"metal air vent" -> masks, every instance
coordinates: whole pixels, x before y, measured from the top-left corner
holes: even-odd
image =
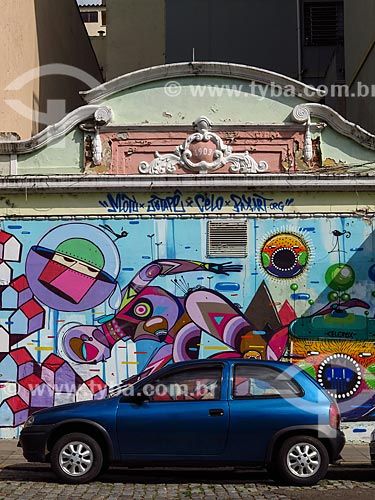
[[[247,249],[247,221],[208,221],[207,236],[208,257],[246,257],[248,252]]]
[[[335,46],[343,42],[344,21],[343,18],[343,2],[306,2],[304,5],[304,42],[305,46]]]

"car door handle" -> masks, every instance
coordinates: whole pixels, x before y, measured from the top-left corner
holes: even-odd
[[[209,410],[209,415],[212,416],[223,416],[224,414],[224,410],[222,409],[213,409]]]

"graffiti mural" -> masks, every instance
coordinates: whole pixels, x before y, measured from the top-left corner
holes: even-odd
[[[247,257],[234,258],[229,254],[219,258],[207,257],[207,219],[190,217],[185,219],[98,219],[87,222],[48,220],[24,220],[4,222],[0,235],[0,437],[13,437],[29,414],[37,409],[63,403],[104,397],[119,386],[150,374],[168,363],[194,359],[234,357],[291,361],[300,365],[335,397],[346,421],[375,419],[375,267],[373,259],[374,236],[371,224],[360,219],[318,217],[298,220],[293,226],[285,226],[285,219],[248,219]]]

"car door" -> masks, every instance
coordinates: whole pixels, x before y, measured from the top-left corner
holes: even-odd
[[[301,401],[302,389],[287,373],[270,366],[263,365],[258,362],[253,364],[234,364],[232,378],[233,382],[230,391],[229,403],[230,409],[230,426],[228,438],[228,453],[240,460],[251,462],[262,462],[265,457],[268,445],[274,434],[282,428],[297,425],[303,425],[305,416]]]
[[[211,364],[186,367],[175,367],[162,376],[157,377],[137,388],[137,392],[147,399],[137,403],[125,398],[119,402],[117,417],[117,431],[119,447],[122,459],[142,460],[172,457],[177,459],[185,457],[218,455],[224,452],[228,434],[229,420],[228,400],[223,397],[223,380],[224,364]]]

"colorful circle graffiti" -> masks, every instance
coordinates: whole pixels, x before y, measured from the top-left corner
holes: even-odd
[[[336,263],[329,267],[326,272],[325,277],[326,282],[329,287],[333,290],[338,291],[345,291],[352,287],[354,283],[355,279],[355,273],[352,267],[347,264]]]
[[[309,258],[310,251],[307,242],[299,235],[290,232],[282,232],[271,237],[265,242],[261,250],[261,262],[264,270],[270,275],[276,278],[287,279],[295,277],[301,274],[306,268]]]
[[[333,354],[324,359],[319,366],[317,376],[318,381],[331,395],[337,399],[346,399],[351,397],[359,390],[362,380],[362,374],[360,364],[350,356],[345,354]]]
[[[63,225],[53,229],[49,232],[34,246],[30,249],[26,262],[26,273],[30,288],[34,294],[44,305],[62,311],[82,311],[96,306],[104,301],[114,292],[116,285],[116,280],[120,267],[120,261],[118,251],[112,239],[101,230],[91,225],[80,223]]]

